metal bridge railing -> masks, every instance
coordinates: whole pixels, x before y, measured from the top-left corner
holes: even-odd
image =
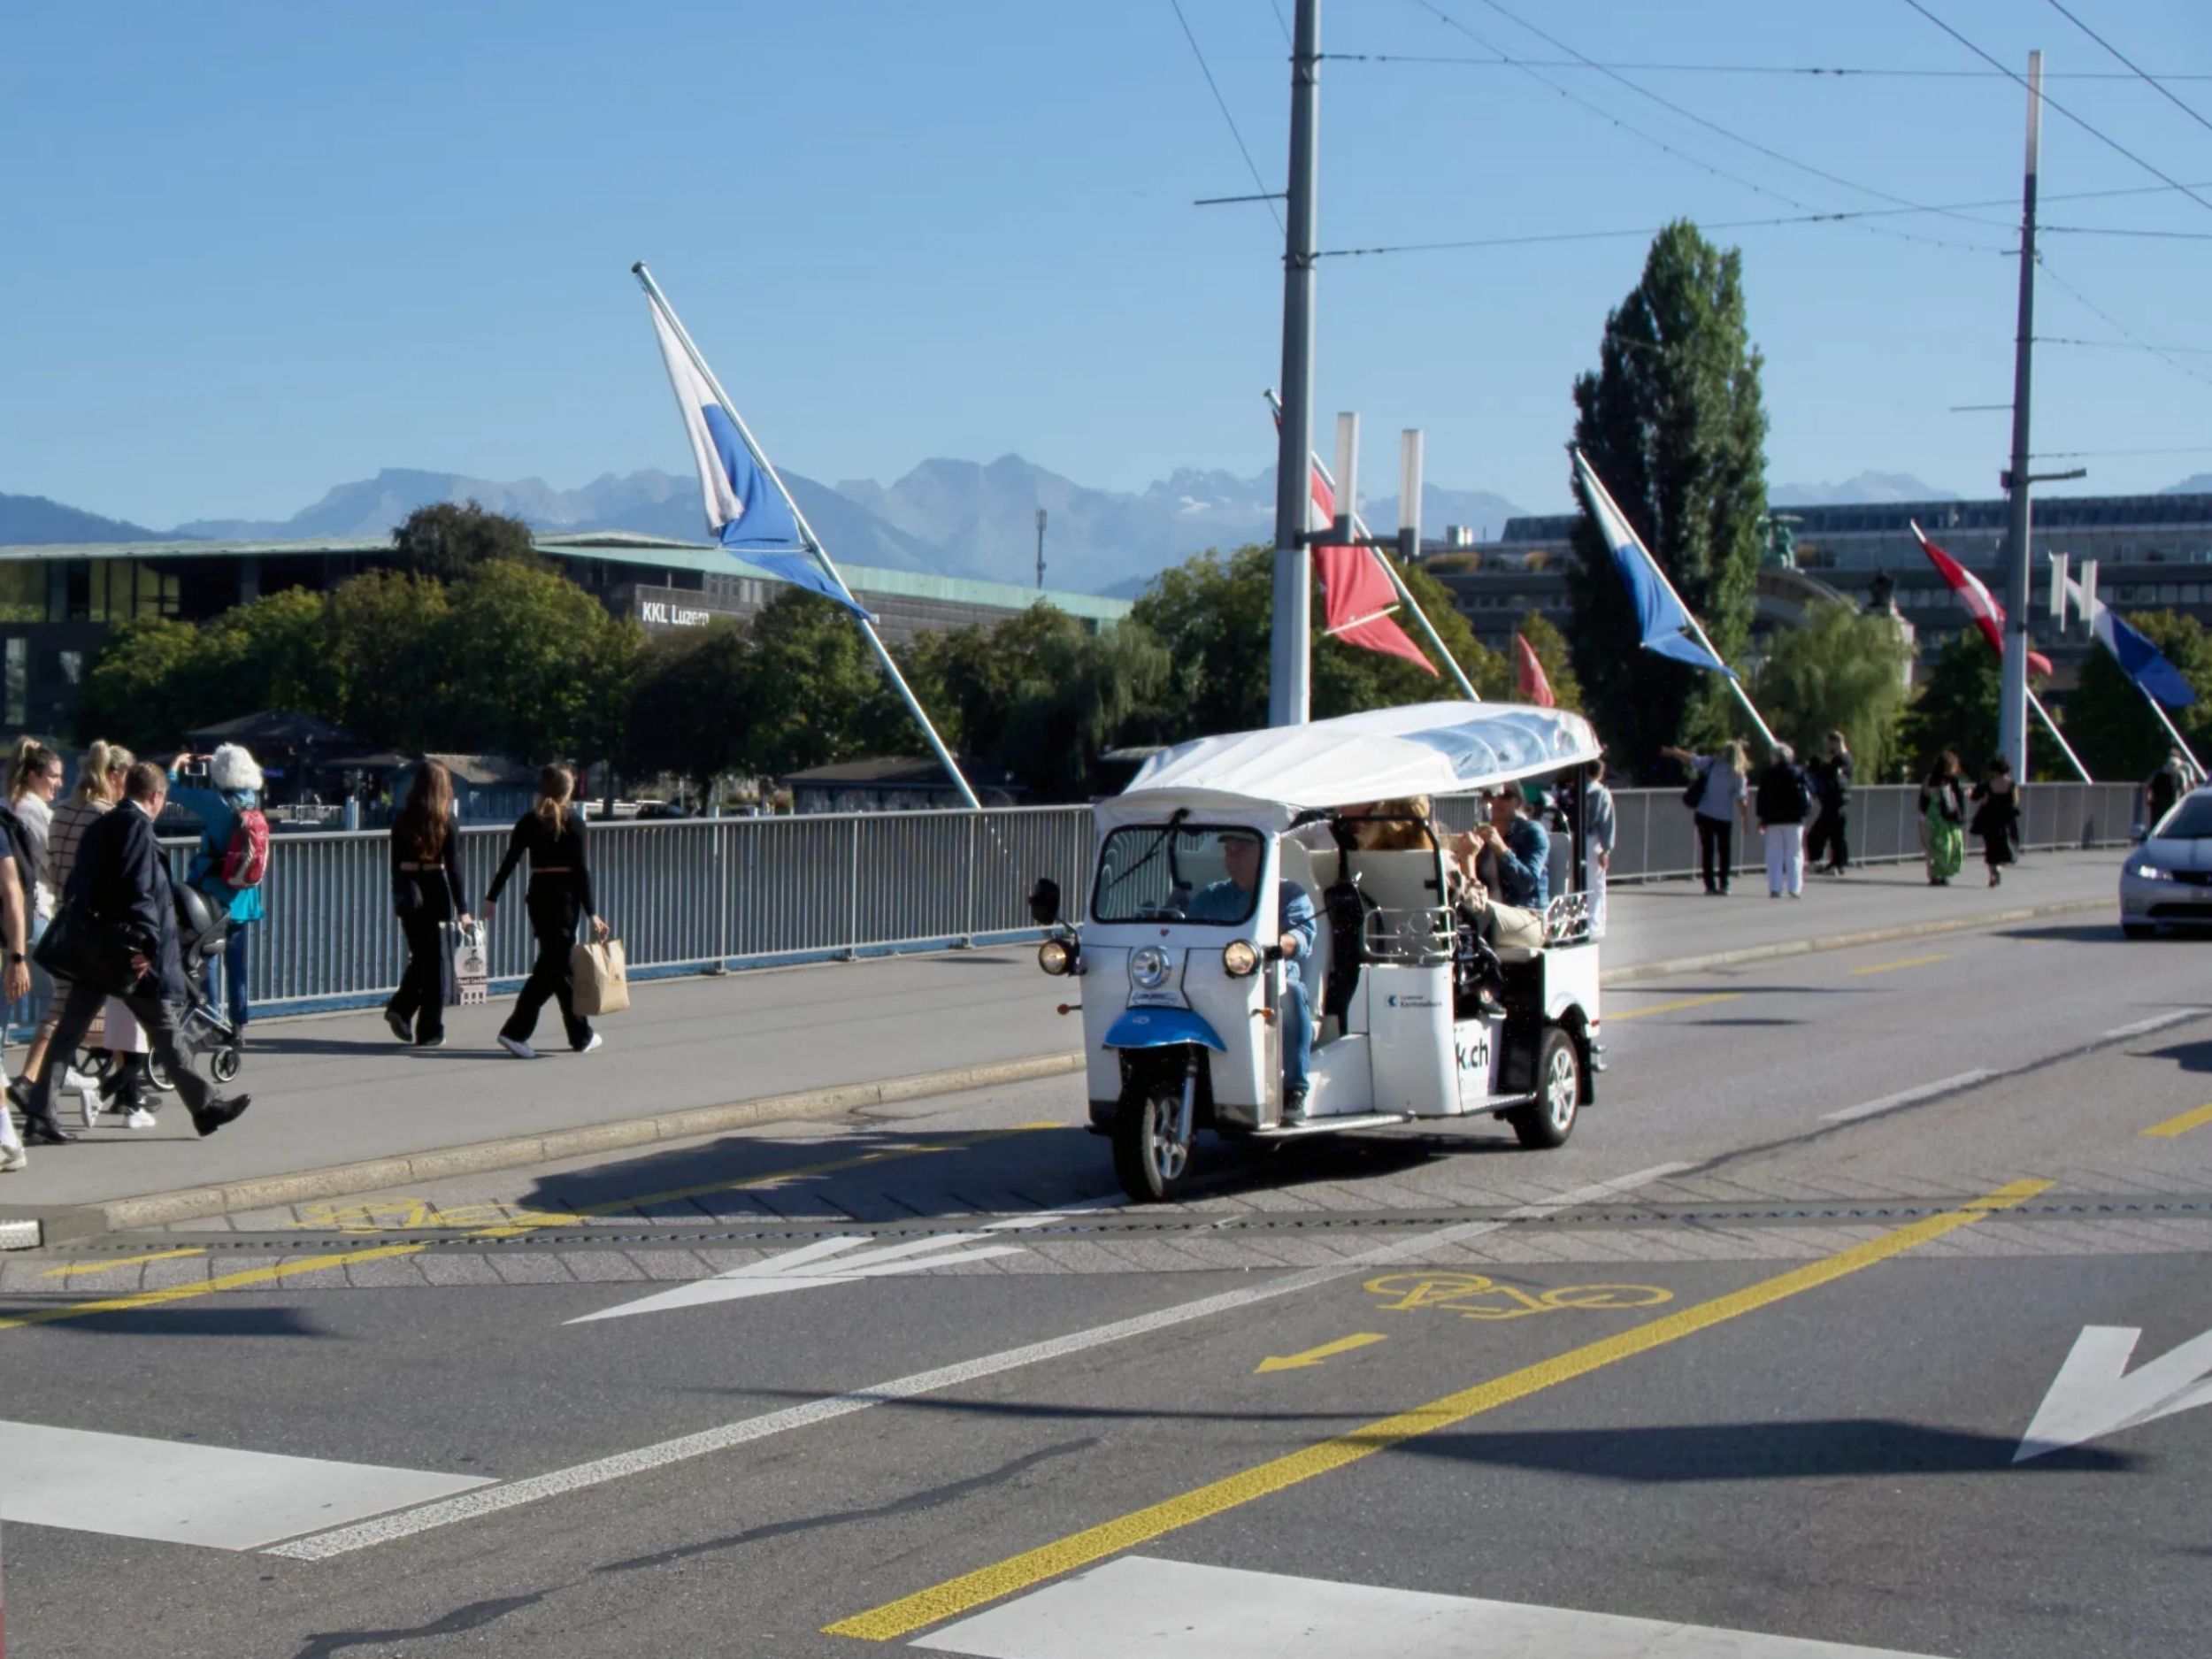
[[[645,978],[1033,937],[1025,896],[1039,876],[1057,879],[1071,913],[1080,910],[1093,841],[1090,809],[1075,806],[594,824],[590,842],[597,904],[623,938],[633,972]],[[383,832],[281,833],[277,836],[265,884],[265,920],[255,928],[251,976],[257,1008],[273,1012],[360,1005],[388,995],[402,970],[404,949],[393,914],[388,839]],[[1694,874],[1695,830],[1678,789],[1617,790],[1615,882]],[[2025,789],[2025,845],[2033,849],[2116,845],[2128,839],[2136,801],[2132,785],[2035,784]],[[1850,820],[1854,861],[1891,862],[1920,856],[1916,789],[1908,786],[1855,789]],[[493,967],[503,983],[518,983],[532,956],[519,872],[503,897],[491,941]],[[465,828],[459,843],[466,895],[479,910],[507,840],[506,826]],[[1455,830],[1471,825],[1479,808],[1468,796],[1440,801],[1438,819]],[[170,842],[173,868],[180,879],[192,843]],[[1739,860],[1752,868],[1762,854],[1740,838]]]

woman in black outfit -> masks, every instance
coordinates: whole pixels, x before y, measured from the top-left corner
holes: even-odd
[[[442,1047],[448,942],[442,925],[457,919],[465,926],[470,919],[460,874],[457,829],[450,774],[442,764],[426,759],[417,772],[405,803],[389,833],[395,906],[408,947],[408,963],[397,991],[384,1010],[387,1023],[398,1041],[429,1048]]]
[[[594,937],[604,941],[611,929],[595,913],[588,860],[586,824],[582,813],[572,807],[573,775],[565,768],[549,764],[540,772],[538,802],[516,822],[506,852],[487,895],[485,915],[489,923],[500,894],[526,850],[532,863],[525,902],[539,951],[532,971],[498,1039],[502,1046],[518,1058],[536,1058],[529,1041],[544,1002],[557,1000],[570,1048],[580,1055],[597,1048],[602,1040],[573,1008],[570,961],[580,915],[590,915]]]

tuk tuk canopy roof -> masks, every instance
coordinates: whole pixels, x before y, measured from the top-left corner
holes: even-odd
[[[1198,739],[1162,751],[1145,764],[1123,795],[1099,803],[1101,823],[1143,821],[1178,805],[1228,809],[1262,804],[1279,807],[1284,822],[1297,812],[1422,795],[1462,794],[1548,773],[1599,757],[1602,749],[1587,720],[1570,711],[1509,703],[1448,702],[1377,710],[1307,724]]]

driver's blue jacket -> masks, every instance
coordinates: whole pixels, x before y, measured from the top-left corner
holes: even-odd
[[[1317,933],[1317,916],[1311,900],[1297,884],[1285,879],[1279,885],[1279,930],[1283,936],[1294,936],[1297,941],[1297,954],[1286,961],[1286,979],[1301,979],[1300,966],[1312,954]],[[1185,914],[1191,920],[1231,922],[1241,919],[1252,907],[1249,894],[1225,878],[1199,890],[1191,899]]]

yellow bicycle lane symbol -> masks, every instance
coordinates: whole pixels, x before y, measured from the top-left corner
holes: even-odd
[[[1653,1286],[1604,1284],[1567,1286],[1531,1293],[1477,1274],[1446,1272],[1391,1274],[1366,1281],[1362,1288],[1386,1299],[1379,1305],[1383,1311],[1408,1311],[1433,1307],[1476,1320],[1504,1320],[1564,1310],[1615,1310],[1641,1309],[1672,1301],[1672,1292]]]

